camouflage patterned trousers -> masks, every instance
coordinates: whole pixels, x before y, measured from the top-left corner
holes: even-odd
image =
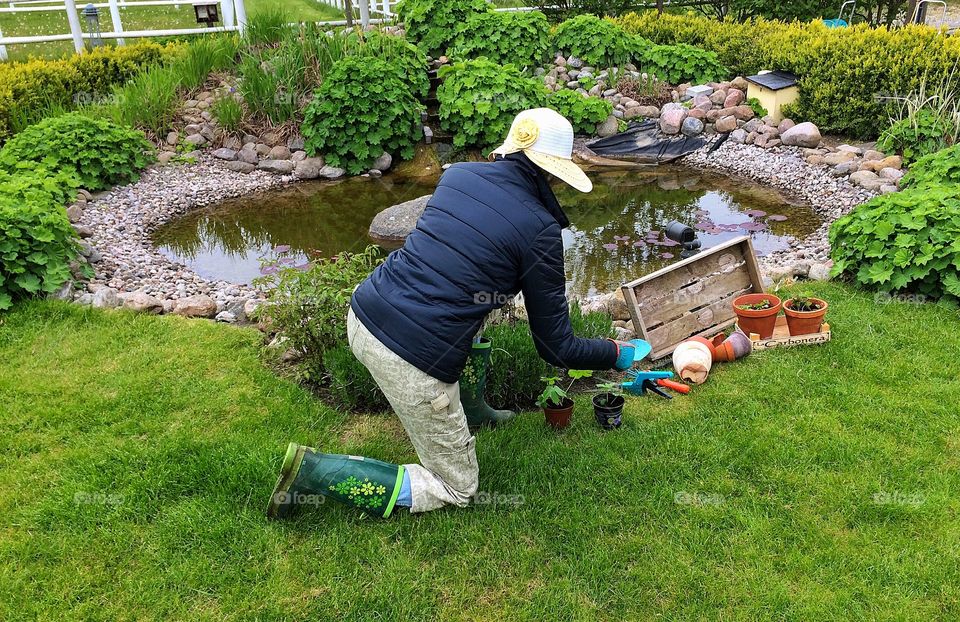
[[[478,489],[478,466],[475,448],[475,439],[469,432],[465,415],[460,402],[459,383],[444,383],[420,370],[397,355],[372,334],[357,318],[351,308],[348,314],[348,338],[353,353],[369,371],[385,395],[404,427],[416,451],[421,464],[404,465],[410,478],[412,497],[411,513],[426,512],[450,504],[462,507],[467,505]]]

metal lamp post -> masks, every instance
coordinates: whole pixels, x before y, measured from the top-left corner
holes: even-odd
[[[90,35],[90,48],[102,47],[104,44],[100,28],[99,17],[99,10],[92,4],[88,4],[82,9],[82,14],[86,22],[88,34]]]

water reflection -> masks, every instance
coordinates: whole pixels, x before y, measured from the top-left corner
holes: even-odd
[[[675,167],[659,167],[646,172],[608,171],[592,174],[595,184],[594,192],[584,195],[560,183],[554,188],[572,223],[563,236],[570,292],[581,295],[608,290],[680,259],[680,247],[669,245],[659,233],[671,219],[699,226],[704,249],[747,232],[742,226],[758,230],[750,231],[758,253],[763,254],[787,247],[793,237],[812,233],[820,223],[809,208],[790,204],[777,193],[755,185]],[[433,185],[385,179],[352,178],[336,182],[312,182],[230,201],[191,213],[155,232],[154,241],[161,251],[208,278],[247,283],[259,274],[259,259],[273,253],[277,247],[289,247],[299,263],[314,251],[326,256],[360,249],[370,243],[366,232],[372,218],[385,207],[430,193]],[[770,219],[768,215],[785,216],[786,220]]]

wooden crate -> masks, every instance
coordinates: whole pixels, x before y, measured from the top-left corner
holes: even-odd
[[[815,345],[831,341],[831,331],[829,323],[823,323],[820,332],[816,333],[791,337],[789,331],[785,316],[781,315],[777,319],[776,326],[772,337],[768,339],[762,339],[756,334],[750,335],[754,351],[760,351],[804,345]]]
[[[622,292],[632,317],[635,328],[652,347],[651,359],[658,359],[670,355],[678,344],[693,336],[711,336],[735,323],[736,319],[732,303],[739,295],[763,292],[760,273],[749,235],[741,236],[622,286]]]

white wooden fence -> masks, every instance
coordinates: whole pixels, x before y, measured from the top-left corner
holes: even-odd
[[[114,30],[98,34],[103,39],[115,39],[119,45],[124,45],[126,37],[133,38],[188,35],[233,31],[243,32],[247,22],[244,0],[213,0],[219,3],[222,26],[172,29],[125,31],[121,22],[120,7],[127,8],[153,6],[173,6],[178,8],[182,5],[192,8],[192,3],[187,0],[108,0],[108,2],[93,2],[95,8],[108,8]],[[0,15],[33,12],[65,12],[71,32],[65,33],[25,36],[5,36],[0,31],[0,60],[7,60],[7,45],[73,40],[76,52],[82,52],[84,48],[84,39],[92,39],[95,35],[83,30],[75,0],[65,0],[61,3],[53,4],[48,0],[8,0],[5,7],[0,7]]]

